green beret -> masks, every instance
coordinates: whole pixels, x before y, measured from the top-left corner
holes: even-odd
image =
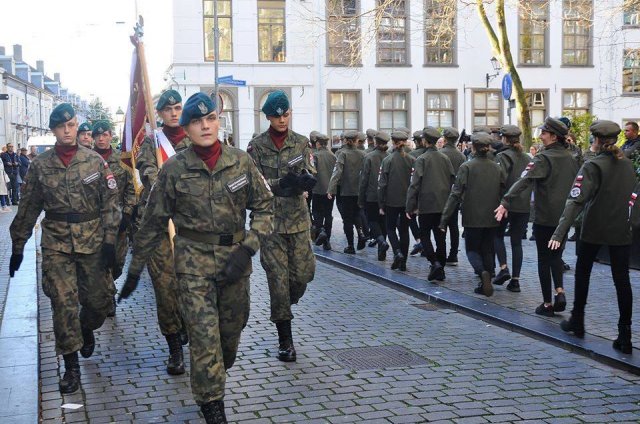
[[[611,121],[605,120],[600,120],[593,123],[590,127],[590,132],[596,137],[600,137],[606,139],[611,139],[616,138],[621,131],[621,129],[617,123]]]
[[[452,127],[447,127],[442,130],[442,134],[445,139],[450,140],[455,139],[456,141],[459,137],[459,133],[457,129]]]
[[[88,122],[85,122],[81,124],[78,129],[78,132],[81,132],[92,131],[92,127],[91,126]]]
[[[409,135],[410,137],[411,132],[409,128],[405,127],[398,127],[397,129],[396,127],[392,133],[395,132],[400,131],[405,133],[408,139]],[[393,136],[392,137],[393,139]]]
[[[494,141],[490,135],[490,134],[483,132],[477,132],[479,133],[472,134],[471,137],[471,141],[473,144],[484,145],[489,145]]]
[[[413,140],[421,140],[423,137],[423,132],[421,131],[415,131],[413,134]]]
[[[216,105],[209,95],[202,92],[197,92],[188,98],[188,99],[183,106],[183,110],[179,122],[180,126],[187,126],[192,119],[200,118],[216,111]]]
[[[172,106],[182,102],[182,99],[180,95],[176,90],[171,89],[162,93],[158,101],[156,106],[156,110],[161,110],[168,105]]]
[[[522,133],[521,129],[517,126],[513,125],[504,125],[499,128],[499,133],[501,136],[512,137],[519,137]]]
[[[75,116],[75,112],[72,106],[68,103],[61,103],[55,107],[51,113],[49,120],[49,128],[52,129],[58,125],[66,122],[71,120]]]
[[[346,139],[352,139],[354,140],[358,138],[358,132],[355,130],[345,130],[344,133],[343,138]]]
[[[112,129],[111,123],[107,120],[99,120],[94,123],[92,127],[92,136],[95,137],[100,134],[102,134],[108,131],[111,131]]]
[[[366,132],[366,136],[370,138],[374,138],[378,131],[374,129],[367,129]]]
[[[316,141],[321,141],[328,142],[330,138],[326,135],[321,133],[317,133],[316,137]]]
[[[408,133],[407,133],[403,131],[396,130],[391,133],[391,138],[395,141],[403,141],[408,139]]]
[[[391,139],[389,134],[385,132],[381,131],[378,131],[374,137],[376,142],[384,144],[384,143],[388,143],[390,140]]]
[[[434,144],[441,136],[440,132],[435,128],[431,126],[428,126],[423,129],[423,135],[426,141],[427,141],[431,144]]]
[[[317,131],[314,130],[310,132],[309,136],[309,140],[312,142],[316,141],[317,139],[318,134],[321,134]]]
[[[358,132],[358,140],[365,141],[366,139],[367,138],[365,133],[363,132]]]
[[[285,92],[281,90],[277,90],[270,93],[269,94],[262,108],[262,112],[267,116],[271,116],[278,117],[282,115],[289,110],[290,106],[288,98]]]
[[[562,116],[557,119],[566,125],[569,130],[572,126],[571,120],[567,117],[566,116]]]
[[[474,127],[472,133],[475,134],[481,132],[488,134],[492,134],[490,133],[492,132],[490,128],[486,126],[480,126],[478,127]]]
[[[562,121],[549,117],[548,116],[545,120],[543,125],[539,127],[540,130],[552,133],[563,137],[568,134],[568,129],[566,125]]]

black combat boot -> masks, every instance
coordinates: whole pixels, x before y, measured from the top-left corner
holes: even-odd
[[[357,250],[363,250],[366,246],[367,238],[364,233],[362,229],[363,228],[357,228],[358,239],[357,244]]]
[[[584,338],[585,333],[584,322],[584,313],[579,314],[572,312],[569,320],[563,320],[560,325],[562,330],[566,332],[573,332],[575,336],[580,338]]]
[[[391,266],[391,269],[394,270],[398,269],[400,267],[401,263],[405,258],[399,250],[395,251],[394,260]]]
[[[65,372],[63,378],[59,382],[59,389],[61,394],[70,394],[75,392],[79,389],[80,383],[80,375],[81,377],[78,355],[77,351],[72,353],[63,355],[65,366]]]
[[[386,259],[386,253],[389,248],[389,244],[385,241],[385,238],[381,235],[382,236],[378,236],[377,240],[378,248],[378,261],[385,261]]]
[[[207,424],[227,424],[226,414],[225,413],[223,400],[216,400],[214,401],[208,402],[200,406],[201,410]]]
[[[432,266],[431,264],[430,271],[430,272],[427,278],[427,281],[443,281],[445,280],[445,276],[444,267],[437,261],[436,260]]]
[[[323,250],[328,251],[332,250],[332,247],[328,238],[324,243],[323,246]]]
[[[279,341],[278,360],[285,362],[296,362],[296,353],[292,338],[291,321],[287,321],[277,322],[276,325],[278,333]]]
[[[407,271],[407,265],[406,267],[407,262],[407,258],[403,256],[403,258],[400,262],[399,267],[399,271]]]
[[[321,228],[316,238],[315,239],[315,244],[316,246],[320,246],[324,244],[328,239],[327,233],[326,232],[324,228]]]
[[[625,354],[632,354],[633,347],[631,341],[631,325],[624,325],[618,324],[618,337],[613,343],[613,348],[620,351]]]
[[[95,347],[95,338],[92,330],[82,326],[83,345],[80,350],[82,357],[87,358],[91,357],[94,351]]]
[[[168,344],[169,350],[170,355],[167,364],[167,373],[171,375],[180,375],[185,373],[184,357],[183,356],[182,346],[179,333],[176,333],[165,336],[166,340]]]
[[[343,252],[347,254],[355,254],[356,252],[356,251],[353,245],[351,244],[344,248]]]

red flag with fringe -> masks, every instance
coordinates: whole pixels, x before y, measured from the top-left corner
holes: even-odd
[[[138,38],[132,35],[131,40],[134,46],[130,77],[130,94],[127,111],[125,119],[125,127],[122,144],[122,161],[133,170],[135,166],[135,159],[146,134],[147,115],[146,111],[144,87],[141,65],[138,55]]]

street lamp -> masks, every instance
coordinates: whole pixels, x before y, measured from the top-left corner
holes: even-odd
[[[493,56],[490,60],[492,67],[495,72],[495,73],[492,74],[486,73],[486,88],[489,88],[489,83],[496,77],[500,74],[501,67],[499,61],[494,57]]]

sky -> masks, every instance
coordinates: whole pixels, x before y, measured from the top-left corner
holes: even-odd
[[[6,54],[13,55],[13,44],[22,44],[23,60],[35,68],[37,60],[44,60],[45,75],[53,79],[54,73],[60,72],[62,86],[88,100],[98,97],[114,112],[120,107],[124,110],[128,102],[130,72],[133,47],[129,39],[136,21],[136,7],[144,19],[144,42],[152,94],[158,92],[165,86],[163,76],[172,59],[172,0],[18,0],[2,2],[2,21],[0,25],[0,46],[5,46]]]

